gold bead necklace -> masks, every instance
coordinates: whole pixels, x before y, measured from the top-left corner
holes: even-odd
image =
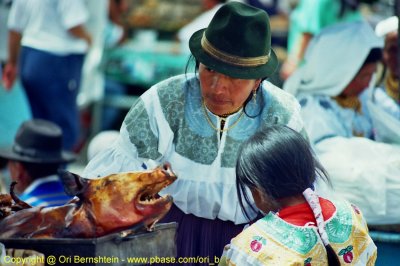
[[[359,113],[361,112],[362,103],[361,102],[357,96],[339,96],[341,95],[333,97],[333,98],[341,107],[351,109]]]
[[[236,126],[243,116],[244,112],[244,111],[242,108],[240,115],[236,121],[229,127],[228,128],[220,129],[214,126],[214,125],[210,118],[206,109],[206,106],[204,101],[203,99],[202,104],[203,110],[207,121],[212,128],[218,132],[225,132],[231,129]],[[227,116],[229,116],[229,114],[225,115],[222,115],[226,117],[220,117],[221,120],[226,121]]]

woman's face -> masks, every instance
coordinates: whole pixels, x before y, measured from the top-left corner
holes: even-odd
[[[347,96],[357,96],[367,88],[368,88],[370,82],[373,74],[376,72],[377,68],[377,63],[369,63],[365,65],[364,65],[353,79],[342,92],[342,95]]]
[[[232,78],[223,74],[217,72],[200,63],[199,68],[199,73],[202,97],[208,109],[216,115],[221,115],[233,112],[241,107],[252,92],[257,89],[262,79],[253,80]]]
[[[397,40],[397,36],[398,36],[397,32],[391,32],[386,36],[385,41],[385,45],[383,51],[383,60],[386,66],[390,69],[391,73],[395,75],[397,78],[398,72],[397,74],[398,70],[397,71],[398,65],[397,58],[398,50],[397,45],[398,47]]]

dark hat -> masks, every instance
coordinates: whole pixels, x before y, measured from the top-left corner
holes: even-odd
[[[271,33],[269,19],[268,15],[265,11],[239,2],[233,1],[225,4],[217,11],[207,28],[195,32],[191,37],[189,43],[189,47],[193,55],[199,62],[216,71],[231,77],[245,79],[256,79],[271,76],[278,66],[278,60],[276,55],[271,48]]]
[[[59,126],[49,121],[38,119],[34,119],[25,122],[20,126],[14,140],[13,146],[5,149],[0,149],[0,157],[11,160],[34,163],[65,163],[73,161],[76,157],[73,153],[62,150],[62,131]]]

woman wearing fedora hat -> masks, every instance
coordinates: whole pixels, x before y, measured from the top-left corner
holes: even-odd
[[[72,199],[66,194],[62,183],[58,176],[58,170],[63,167],[67,163],[72,162],[76,156],[72,153],[62,150],[62,131],[60,127],[50,121],[39,119],[33,119],[24,122],[19,128],[15,137],[13,145],[10,147],[0,149],[0,158],[7,160],[10,174],[12,180],[17,182],[15,187],[20,199],[26,202],[32,206],[55,206],[62,205]]]
[[[281,124],[286,125],[305,135],[298,104],[294,97],[265,80],[274,72],[278,64],[277,58],[271,47],[271,33],[268,16],[265,11],[236,1],[226,3],[218,10],[207,28],[195,32],[190,39],[189,46],[196,63],[196,73],[177,76],[158,83],[145,92],[132,107],[125,119],[120,130],[120,135],[110,148],[100,153],[90,161],[84,172],[85,177],[101,176],[122,171],[152,168],[168,160],[179,179],[172,186],[165,189],[160,194],[171,194],[174,198],[174,205],[162,222],[179,222],[177,241],[178,257],[204,256],[213,260],[221,255],[224,246],[230,239],[241,231],[248,220],[241,211],[235,185],[235,165],[239,146],[259,129],[267,124]]]

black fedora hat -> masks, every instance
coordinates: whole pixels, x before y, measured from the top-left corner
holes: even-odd
[[[75,154],[62,150],[62,129],[57,125],[48,121],[40,119],[32,119],[34,120],[25,121],[19,128],[11,148],[0,149],[0,157],[11,160],[34,163],[65,163],[70,162],[76,159]]]
[[[216,71],[231,77],[245,79],[255,79],[267,77],[272,75],[278,66],[278,60],[276,54],[271,48],[271,33],[269,19],[268,15],[265,11],[239,2],[234,1],[226,3],[217,11],[207,28],[195,32],[191,37],[189,43],[189,47],[193,55],[199,62]]]

